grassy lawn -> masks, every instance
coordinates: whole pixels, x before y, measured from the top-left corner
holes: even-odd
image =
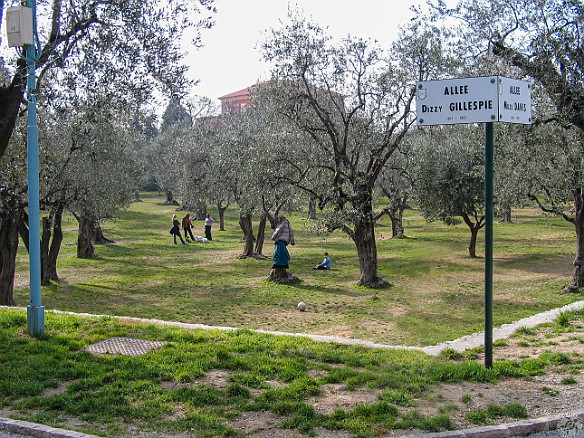
[[[146,324],[128,324],[107,316],[93,318],[46,313],[46,335],[39,340],[26,335],[26,313],[21,309],[0,309],[0,401],[0,415],[107,436],[244,436],[256,429],[318,436],[323,429],[343,437],[375,437],[397,429],[435,431],[523,418],[540,408],[528,403],[546,396],[546,407],[566,388],[576,385],[583,368],[582,355],[570,350],[582,343],[583,313],[565,314],[539,339],[533,331],[518,333],[519,338],[495,345],[495,366],[487,370],[482,366],[480,349],[462,354],[447,350],[437,359],[412,350],[381,350],[313,342],[304,338],[268,336],[248,329],[262,329],[352,337],[390,344],[426,346],[483,330],[483,260],[467,258],[468,231],[464,225],[451,227],[424,221],[415,210],[408,211],[405,223],[407,239],[392,240],[388,223],[382,223],[377,230],[380,275],[391,282],[391,287],[375,291],[379,299],[371,300],[372,291],[355,285],[360,275],[354,245],[343,234],[316,235],[300,214],[290,214],[298,244],[292,248],[291,272],[303,280],[297,285],[276,285],[264,280],[270,271],[272,244],[266,241],[266,260],[238,260],[243,245],[235,211],[229,211],[225,232],[214,226],[214,241],[174,245],[168,231],[174,208],[158,205],[163,198],[151,193],[104,225],[106,235],[117,243],[98,247],[99,258],[88,260],[76,259],[77,224],[71,216],[64,219],[65,239],[57,268],[63,281],[42,288],[44,307],[51,309],[238,327],[239,331],[189,330]],[[514,224],[495,224],[494,324],[498,325],[582,299],[582,294],[560,294],[560,286],[569,282],[576,234],[570,224],[528,209],[517,211]],[[93,355],[84,350],[90,345],[112,337],[126,337],[166,342],[161,348],[141,356]],[[516,380],[530,382],[553,369],[564,379],[560,387],[545,386],[523,400],[501,398],[500,384]],[[23,307],[28,301],[28,256],[22,246],[17,260],[16,299]],[[327,272],[311,270],[326,250],[333,256],[333,270]],[[565,352],[549,352],[560,336],[568,345]],[[305,313],[295,309],[299,300],[309,304]],[[201,221],[194,234],[204,234]]]
[[[117,244],[97,246],[99,257],[91,260],[76,258],[77,221],[67,216],[63,224],[65,237],[58,264],[62,281],[42,288],[42,302],[46,308],[99,314],[132,316],[212,325],[353,337],[388,344],[426,346],[479,331],[483,329],[484,259],[469,259],[467,251],[469,232],[465,225],[449,227],[440,223],[428,223],[414,210],[407,211],[405,222],[406,239],[392,240],[388,219],[377,228],[379,274],[391,282],[391,287],[375,291],[379,300],[370,300],[373,291],[355,285],[360,275],[355,246],[344,234],[316,235],[300,213],[289,214],[296,235],[297,245],[291,248],[291,272],[303,280],[297,285],[279,285],[264,281],[270,270],[273,245],[267,240],[264,248],[265,260],[241,260],[236,257],[243,249],[236,211],[228,210],[225,231],[219,231],[217,222],[213,228],[213,242],[173,245],[169,230],[174,207],[158,205],[164,197],[147,193],[142,200],[104,224],[105,234]],[[546,217],[534,209],[517,210],[513,224],[494,224],[494,325],[500,325],[581,299],[581,294],[561,295],[560,286],[569,283],[575,248],[575,232],[572,225],[558,218]],[[17,262],[15,297],[20,306],[28,303],[28,255],[21,244]],[[326,272],[311,270],[327,250],[333,259],[333,270]],[[295,310],[299,300],[309,304],[306,313]],[[203,235],[203,224],[200,220],[193,233]],[[479,241],[477,252],[481,255],[483,242]]]
[[[499,359],[490,370],[471,357],[478,352],[470,351],[466,358],[448,353],[436,358],[412,350],[386,350],[312,342],[304,338],[271,336],[248,331],[188,330],[145,324],[127,324],[110,317],[80,317],[47,312],[45,336],[38,340],[25,334],[26,316],[24,310],[0,309],[0,400],[0,415],[107,436],[149,436],[244,437],[255,426],[263,436],[301,436],[292,432],[316,436],[325,429],[340,437],[372,437],[385,435],[392,430],[433,431],[456,428],[450,416],[464,416],[466,424],[487,424],[527,417],[530,411],[516,399],[469,410],[468,405],[502,379],[529,379],[543,374],[551,367],[559,367],[567,385],[573,385],[584,364],[580,355],[565,353],[543,353],[540,357],[517,360]],[[88,346],[115,336],[165,342],[161,348],[140,356],[95,355],[85,351]],[[580,340],[584,327],[584,313],[573,313],[558,319],[553,334]],[[433,389],[445,385],[455,387],[460,384],[478,386],[448,404],[432,393]],[[430,402],[445,405],[431,413],[418,407]],[[534,344],[534,329],[522,341]],[[560,395],[560,390],[546,387],[548,396]],[[286,434],[264,435],[277,430]]]

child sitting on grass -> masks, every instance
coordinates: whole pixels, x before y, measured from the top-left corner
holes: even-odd
[[[316,265],[313,269],[320,270],[327,270],[331,269],[331,265],[332,263],[328,253],[326,251],[324,254],[324,260],[320,263]]]

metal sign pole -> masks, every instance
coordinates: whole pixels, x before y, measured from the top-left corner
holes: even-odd
[[[488,121],[485,125],[485,331],[484,335],[485,353],[485,368],[491,368],[493,359],[493,272],[493,175],[494,161],[493,157],[494,141],[494,124]]]
[[[447,125],[477,123],[485,123],[485,234],[485,331],[484,335],[485,351],[485,368],[492,368],[493,326],[493,180],[494,121],[518,124],[531,124],[531,86],[529,82],[497,76],[489,77],[460,78],[431,81],[417,81],[416,86],[416,114],[418,126]]]

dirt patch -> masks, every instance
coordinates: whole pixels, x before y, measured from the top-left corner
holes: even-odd
[[[210,370],[202,377],[191,382],[184,383],[173,381],[162,381],[160,384],[161,388],[165,390],[174,390],[183,387],[191,387],[203,384],[209,386],[219,389],[226,389],[230,384],[229,380],[232,373],[222,370]]]
[[[444,384],[433,387],[418,398],[413,400],[410,406],[399,406],[400,416],[414,410],[425,416],[448,415],[455,430],[478,426],[466,418],[467,413],[486,409],[492,405],[503,407],[514,402],[526,408],[529,419],[555,415],[568,415],[584,407],[584,371],[581,366],[570,369],[558,365],[549,367],[544,376],[537,376],[531,379],[508,379],[493,383],[474,383]],[[494,351],[494,360],[537,358],[543,353],[562,354],[574,361],[581,361],[584,356],[584,322],[573,322],[569,333],[555,333],[552,327],[542,327],[525,336],[507,339],[506,345],[497,346]],[[352,391],[342,384],[323,384],[320,393],[306,400],[319,413],[330,414],[339,409],[347,411],[359,405],[378,402],[381,391],[377,389],[361,388]],[[267,412],[246,412],[228,424],[250,437],[271,437],[294,438],[304,436],[296,431],[280,428],[284,418]],[[316,437],[348,437],[352,435],[337,431],[318,430]],[[501,417],[489,420],[488,425],[493,425],[519,421],[513,418]],[[396,430],[388,432],[387,436],[397,437],[412,434],[412,430]],[[325,375],[326,371],[313,371],[308,374],[315,379]],[[476,360],[482,363],[484,358],[480,357]]]
[[[303,438],[305,435],[295,430],[281,428],[282,419],[284,418],[270,412],[261,411],[259,412],[244,412],[236,419],[226,424],[250,437],[293,438]]]
[[[308,399],[307,402],[313,405],[316,411],[327,415],[332,413],[339,409],[345,411],[351,410],[359,405],[377,402],[381,391],[364,389],[349,390],[345,385],[339,384],[323,384],[321,387],[321,393]]]

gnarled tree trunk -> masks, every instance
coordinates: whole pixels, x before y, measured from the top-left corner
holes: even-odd
[[[258,225],[258,230],[255,248],[254,251],[256,257],[263,257],[263,248],[265,237],[265,230],[267,221],[267,217],[263,214]]]
[[[392,230],[392,238],[400,239],[404,237],[403,214],[406,208],[407,204],[407,197],[402,197],[397,200],[389,207],[387,211],[389,216],[391,220]]]
[[[239,223],[244,235],[244,248],[243,252],[239,256],[239,258],[248,258],[254,256],[254,243],[255,239],[253,231],[252,216],[251,214],[240,214],[240,218]]]
[[[502,206],[501,209],[500,214],[501,212],[501,217],[500,222],[505,223],[512,223],[512,211],[510,206]]]
[[[273,281],[273,282],[285,284],[299,282],[299,278],[288,272],[286,268],[281,267],[272,268],[272,269],[267,279],[269,281]]]
[[[313,195],[309,197],[308,208],[308,219],[312,220],[316,219],[316,199]]]
[[[222,203],[217,203],[217,207],[219,216],[219,230],[221,231],[225,231],[225,212],[229,205],[228,203],[225,207]]]
[[[19,210],[13,211],[9,210],[4,212],[0,216],[0,305],[12,306],[16,304],[13,295],[15,268],[18,245],[20,214]]]
[[[374,225],[375,223],[371,201],[372,195],[371,190],[362,189],[358,194],[358,198],[354,199],[353,208],[361,213],[355,218],[354,225],[354,232],[345,228],[345,230],[350,236],[354,242],[357,250],[360,268],[360,275],[359,284],[364,286],[373,288],[387,286],[388,282],[377,275],[378,267],[377,252]]]
[[[93,242],[93,238],[95,227],[95,222],[93,218],[84,217],[82,216],[79,220],[78,242],[77,245],[77,258],[93,258],[97,256]]]
[[[104,236],[103,229],[102,230],[101,224],[97,219],[96,221],[94,231],[93,239],[93,243],[96,244],[102,244],[100,245],[115,243],[115,241]]]
[[[21,72],[14,75],[12,82],[9,86],[0,86],[0,157],[3,156],[11,138],[16,122],[20,105],[23,100],[24,86],[26,75],[26,65],[24,61],[20,60],[18,65]]]
[[[573,221],[575,227],[577,246],[575,259],[573,263],[574,268],[573,273],[572,284],[565,286],[562,290],[565,292],[573,292],[584,286],[584,268],[583,264],[584,256],[584,186],[573,190],[574,200],[574,211],[575,215]]]
[[[355,224],[354,238],[353,238],[357,251],[360,269],[360,278],[358,284],[367,287],[374,288],[388,285],[387,281],[377,275],[378,267],[377,252],[373,221],[361,220]]]
[[[61,228],[62,221],[63,207],[58,207],[56,211],[52,214],[52,219],[45,217],[42,220],[41,256],[41,282],[46,285],[51,281],[59,281],[59,277],[57,271],[57,261],[63,238],[62,227]]]

